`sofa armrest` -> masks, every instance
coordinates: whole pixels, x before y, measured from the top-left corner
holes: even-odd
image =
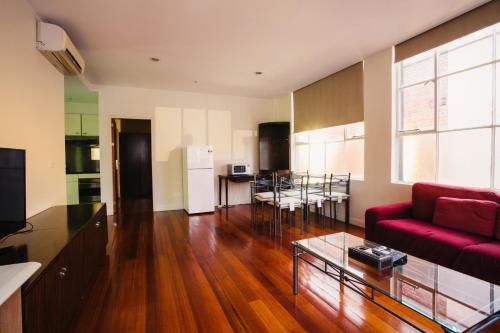
[[[374,236],[375,226],[378,221],[383,220],[399,219],[403,218],[407,218],[411,217],[412,209],[412,202],[405,202],[403,203],[393,204],[373,207],[366,210],[365,215],[365,238],[368,240],[374,240]]]

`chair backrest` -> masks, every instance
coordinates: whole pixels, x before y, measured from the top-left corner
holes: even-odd
[[[350,194],[350,184],[351,174],[349,173],[347,174],[332,174],[331,173],[329,187],[330,185],[330,192],[339,192],[343,193]]]
[[[287,177],[277,176],[276,191],[277,195],[277,199],[281,200],[281,194],[283,190],[290,190],[294,189],[295,184],[293,183],[289,177]]]
[[[305,189],[305,198],[306,202],[309,202],[309,194],[314,191],[315,192],[325,194],[327,183],[327,175],[325,174],[314,174],[307,172],[306,182]]]

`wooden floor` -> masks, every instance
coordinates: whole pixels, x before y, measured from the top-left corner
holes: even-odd
[[[150,201],[132,201],[123,206],[122,212],[108,220],[110,232],[108,249],[109,261],[103,269],[73,328],[74,332],[249,332],[414,332],[412,328],[354,292],[302,263],[300,267],[300,293],[295,297],[292,292],[292,266],[290,241],[322,234],[344,231],[363,237],[363,229],[355,227],[344,228],[343,223],[337,223],[338,227],[309,226],[307,232],[302,233],[299,228],[285,228],[282,240],[271,237],[267,229],[251,227],[249,218],[250,207],[243,205],[209,214],[189,217],[182,211],[152,213]],[[425,321],[426,330],[433,330],[437,328]],[[412,316],[411,311],[401,310]]]

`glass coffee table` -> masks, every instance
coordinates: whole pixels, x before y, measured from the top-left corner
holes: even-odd
[[[500,286],[495,285],[421,259],[408,255],[408,262],[404,265],[383,271],[378,270],[349,257],[348,252],[348,247],[361,245],[374,246],[379,245],[346,233],[342,232],[292,242],[293,256],[293,288],[294,294],[298,294],[298,260],[300,259],[340,282],[403,321],[420,331],[425,331],[396,310],[392,310],[386,306],[387,302],[378,302],[378,298],[386,296],[394,301],[407,307],[426,317],[441,326],[445,332],[478,332],[500,319]]]

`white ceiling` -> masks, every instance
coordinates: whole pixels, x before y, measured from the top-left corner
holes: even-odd
[[[373,53],[402,41],[486,2],[485,0],[213,0],[28,0],[43,20],[62,26],[69,34],[88,64],[86,76],[91,83],[114,85],[228,94],[246,96],[271,97],[295,90],[356,62]],[[157,63],[150,62],[149,57],[157,57],[162,60]],[[262,71],[264,75],[256,76],[254,71]]]

